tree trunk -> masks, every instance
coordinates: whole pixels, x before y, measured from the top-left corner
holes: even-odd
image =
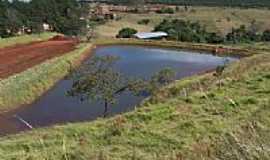
[[[108,111],[108,103],[105,99],[105,102],[104,105],[105,103],[104,108],[104,113],[103,114],[104,118],[107,117]]]

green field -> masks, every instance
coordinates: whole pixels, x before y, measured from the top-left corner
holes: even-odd
[[[184,8],[180,8],[180,11],[174,14],[157,14],[153,13],[141,14],[130,14],[120,13],[117,15],[121,17],[121,19],[117,21],[111,21],[97,28],[97,35],[100,37],[115,37],[119,30],[125,27],[131,27],[136,29],[139,31],[149,31],[153,30],[154,26],[161,22],[164,19],[176,19],[174,18],[193,21],[197,21],[206,27],[208,31],[215,32],[219,33],[223,35],[231,31],[232,27],[236,28],[243,24],[250,27],[251,22],[254,20],[258,30],[262,31],[266,29],[270,29],[270,23],[269,19],[270,15],[270,10],[266,9],[241,9],[237,8],[215,7],[191,7],[188,12],[184,11]],[[141,25],[137,24],[138,20],[145,19],[150,19],[150,24],[146,25]]]

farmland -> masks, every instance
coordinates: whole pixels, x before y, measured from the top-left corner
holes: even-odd
[[[0,78],[3,78],[2,79],[20,72],[39,64],[44,61],[74,50],[77,43],[75,40],[71,39],[50,39],[49,41],[37,42],[35,42],[28,44],[12,47],[1,49],[0,50],[0,61],[1,65],[0,70]]]

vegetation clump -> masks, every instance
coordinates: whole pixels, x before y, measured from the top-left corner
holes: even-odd
[[[262,39],[264,41],[270,41],[270,30],[266,30],[263,32]]]
[[[148,25],[150,23],[150,19],[143,19],[141,20],[140,21],[139,19],[138,24],[143,25]]]
[[[132,28],[124,28],[122,29],[121,29],[116,37],[119,38],[130,38],[135,34],[137,33],[137,30]]]
[[[147,95],[155,93],[161,86],[166,85],[173,81],[175,77],[175,72],[168,68],[162,70],[151,77],[149,81],[137,78],[129,78],[118,72],[113,69],[115,64],[119,58],[114,56],[99,56],[92,58],[92,60],[72,72],[70,78],[73,82],[72,88],[67,92],[67,95],[73,97],[78,97],[82,101],[100,101],[104,102],[104,117],[106,117],[108,113],[108,107],[116,102],[118,96],[127,91],[131,93],[136,96]]]
[[[188,42],[198,42],[198,43],[202,42],[215,43],[219,43],[223,42],[223,39],[215,33],[210,33],[206,31],[205,27],[202,27],[198,22],[194,22],[186,21],[178,19],[170,20],[164,19],[161,23],[154,28],[154,31],[163,31],[168,33],[168,39],[171,40],[181,41]]]
[[[164,8],[166,7],[159,9],[161,10],[156,11],[156,13],[161,14],[174,14],[175,13],[174,9],[170,8]]]

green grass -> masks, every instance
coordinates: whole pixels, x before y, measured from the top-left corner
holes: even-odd
[[[26,133],[0,138],[0,159],[7,160],[14,160],[18,159],[23,160],[39,159],[58,160],[82,160],[95,159],[99,160],[138,159],[142,160],[157,159],[176,159],[222,159],[226,160],[237,159],[259,159],[266,160],[270,159],[270,141],[269,137],[270,127],[270,99],[269,95],[270,91],[270,58],[269,54],[261,54],[246,58],[229,66],[222,77],[222,87],[218,88],[217,79],[211,74],[191,77],[175,83],[163,89],[151,98],[147,100],[133,112],[121,115],[108,119],[102,119],[92,122],[70,124],[35,130]],[[189,94],[186,98],[183,93],[184,89]]]
[[[56,35],[58,33],[45,32],[45,33],[30,35],[26,35],[15,37],[9,38],[5,38],[1,39],[0,37],[0,48],[6,47],[19,44],[26,44],[31,42],[38,41],[46,40]]]
[[[91,44],[81,44],[73,51],[64,55],[45,62],[41,64],[27,70],[23,72],[2,80],[0,82],[0,111],[3,111],[12,109],[19,105],[31,103],[32,102],[39,97],[45,92],[51,88],[56,82],[64,77],[68,72],[70,68],[70,62],[75,63],[79,61],[89,53],[90,51]]]

